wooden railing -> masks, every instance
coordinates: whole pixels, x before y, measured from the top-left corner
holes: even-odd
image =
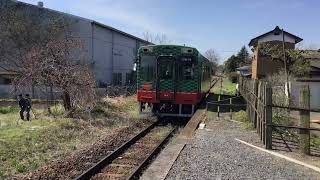
[[[266,82],[262,81],[251,80],[242,78],[240,78],[239,87],[240,94],[243,96],[247,103],[247,110],[249,119],[256,129],[258,134],[259,134],[260,138],[267,149],[272,149],[272,107],[270,106],[272,103],[272,90],[270,86]]]
[[[258,133],[263,144],[265,145],[266,149],[272,149],[272,144],[273,132],[279,132],[279,129],[297,129],[299,138],[299,147],[302,153],[306,154],[310,154],[310,131],[320,131],[320,129],[316,128],[310,128],[310,112],[320,112],[320,109],[310,109],[310,91],[308,85],[303,85],[300,92],[299,107],[273,105],[272,100],[273,91],[271,86],[268,82],[260,80],[261,81],[243,78],[239,78],[239,89],[240,93],[247,102],[247,111],[249,119],[256,129],[257,133]],[[273,123],[273,108],[279,108],[295,111],[299,111],[299,126],[293,126],[281,125]]]

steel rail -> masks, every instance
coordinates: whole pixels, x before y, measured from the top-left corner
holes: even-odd
[[[122,153],[132,145],[137,142],[137,141],[143,137],[160,122],[159,120],[149,126],[143,130],[137,135],[132,138],[128,141],[123,144],[118,148],[110,154],[105,157],[86,171],[76,178],[74,179],[77,180],[85,180],[89,179],[101,171],[105,166],[109,164],[115,159]]]
[[[142,171],[148,164],[151,159],[157,154],[158,154],[161,149],[168,141],[172,135],[176,128],[175,128],[169,132],[166,136],[152,151],[143,161],[141,164],[139,164],[137,168],[133,170],[133,172],[128,176],[127,180],[132,180],[139,179],[139,176]]]

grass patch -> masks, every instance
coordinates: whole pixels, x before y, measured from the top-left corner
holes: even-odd
[[[109,98],[107,97],[102,99],[102,101],[98,104],[97,108],[93,110],[94,113],[99,112],[104,112],[106,116],[113,116],[124,118],[138,118],[139,116],[138,107],[138,103],[136,99],[136,96],[130,96],[128,97],[123,97]]]
[[[92,112],[92,122],[88,121],[84,118],[80,119],[71,119],[63,117],[64,112],[62,104],[51,107],[51,111],[55,114],[55,118],[51,116],[49,117],[46,109],[34,109],[37,115],[37,119],[32,119],[32,121],[17,121],[20,117],[17,109],[9,107],[3,108],[5,113],[0,113],[0,179],[4,179],[16,174],[28,172],[36,169],[52,159],[61,158],[71,153],[75,150],[80,149],[97,140],[102,136],[116,128],[128,126],[132,123],[132,118],[138,116],[138,109],[135,96],[117,99],[113,98],[103,99]],[[84,117],[88,113],[82,112]]]
[[[64,114],[65,112],[64,108],[62,104],[58,104],[50,107],[52,115],[56,116],[60,116]]]
[[[246,112],[244,111],[238,111],[240,112],[235,112],[233,116],[236,121],[238,121],[242,122],[241,127],[246,130],[254,130],[254,125],[250,122]]]
[[[233,118],[238,121],[243,122],[248,122],[249,120],[249,119],[246,112],[244,111],[238,111],[240,112],[236,112],[233,114]]]
[[[320,137],[316,136],[317,135],[312,135],[310,139],[311,146],[313,146],[317,148],[320,148]]]
[[[87,122],[80,120],[67,119],[61,118],[57,119],[41,118],[30,122],[23,122],[18,125],[13,124],[1,127],[0,136],[0,151],[1,157],[0,161],[1,165],[0,170],[2,172],[2,176],[8,176],[33,170],[37,168],[45,162],[71,152],[79,148],[97,138],[103,133],[103,128],[90,127]]]
[[[20,110],[16,107],[9,106],[5,107],[0,107],[0,114],[5,114],[17,112]]]
[[[241,127],[246,130],[254,130],[255,129],[253,124],[250,122],[244,122]]]
[[[211,91],[212,92],[216,94],[220,94],[221,92],[221,94],[230,95],[235,95],[236,93],[236,83],[232,83],[228,78],[223,78],[222,85],[222,90],[221,87],[220,82],[221,84],[220,80]]]

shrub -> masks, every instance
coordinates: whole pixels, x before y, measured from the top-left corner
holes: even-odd
[[[18,108],[10,106],[6,106],[8,107],[0,107],[0,113],[3,114],[7,114],[15,112],[19,111],[18,110]]]
[[[234,113],[234,119],[238,121],[243,122],[243,124],[241,124],[241,127],[244,129],[249,130],[253,130],[254,128],[254,126],[250,121],[246,112],[242,110],[243,111],[241,111]]]
[[[244,125],[243,123],[241,127],[244,129],[249,130],[254,130],[254,125],[250,122],[247,121],[246,123],[245,121]]]
[[[272,122],[279,125],[286,125],[286,126],[290,124],[289,115],[287,112],[282,112],[280,111],[276,112],[274,111],[273,113]]]
[[[245,122],[249,121],[248,117],[246,112],[242,110],[243,111],[235,112],[234,115],[234,119],[241,122]]]
[[[311,145],[317,148],[319,148],[320,146],[320,137],[316,136],[317,135],[312,135],[310,141],[311,139]]]
[[[53,106],[50,108],[53,115],[56,116],[62,115],[66,112],[65,111],[64,107],[60,104]]]

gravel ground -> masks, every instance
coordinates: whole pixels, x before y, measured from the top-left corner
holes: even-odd
[[[256,133],[251,131],[242,130],[239,123],[226,120],[211,120],[207,125],[206,130],[197,130],[194,138],[186,146],[174,164],[167,177],[166,180],[177,179],[320,179],[320,173],[269,154],[258,150],[243,144],[235,140],[235,138],[255,144],[260,142]]]

